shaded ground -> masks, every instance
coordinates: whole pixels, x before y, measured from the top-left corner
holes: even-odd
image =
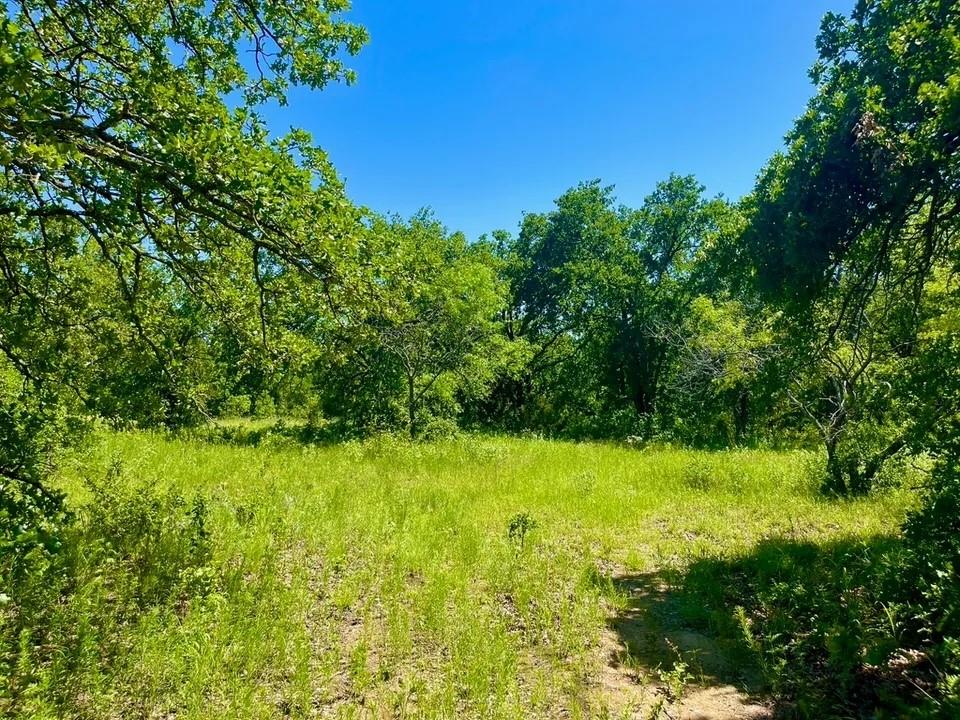
[[[772,718],[773,705],[757,696],[758,678],[736,660],[736,648],[689,625],[683,621],[679,598],[658,573],[634,574],[615,573],[612,581],[626,598],[625,605],[615,613],[603,635],[602,647],[605,663],[599,689],[599,702],[612,718],[673,718],[679,720],[723,720]]]

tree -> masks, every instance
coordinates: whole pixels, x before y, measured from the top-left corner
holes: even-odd
[[[572,188],[556,200],[556,209],[547,214],[525,214],[518,237],[511,238],[501,233],[496,237],[497,249],[510,290],[510,303],[503,315],[505,334],[521,367],[513,365],[496,382],[488,407],[515,424],[536,424],[556,432],[578,432],[602,421],[610,407],[598,343],[605,324],[609,294],[605,288],[622,283],[623,261],[627,254],[624,214],[614,207],[613,189],[595,181]]]
[[[814,368],[792,394],[821,430],[828,457],[828,488],[838,493],[867,491],[884,460],[910,446],[918,447],[942,413],[923,413],[920,422],[900,416],[904,406],[890,377],[906,372],[929,347],[920,342],[920,330],[937,312],[925,300],[937,268],[955,266],[957,229],[960,218],[960,164],[956,163],[960,136],[960,80],[956,34],[960,7],[940,0],[859,2],[850,18],[828,13],[818,39],[819,59],[812,72],[818,91],[789,135],[787,152],[774,158],[760,176],[750,207],[751,221],[743,242],[761,292],[786,311],[797,368]],[[874,432],[858,433],[864,422],[872,423]]]
[[[667,382],[675,424],[683,439],[709,443],[718,441],[733,445],[743,443],[747,438],[754,412],[754,395],[766,385],[764,376],[780,354],[777,339],[771,328],[772,318],[752,315],[742,302],[721,296],[699,295],[691,301],[679,325],[660,325],[657,331],[661,342],[668,346],[674,358],[674,367]]]
[[[617,362],[620,381],[627,390],[637,413],[652,417],[661,397],[665,376],[672,361],[672,345],[664,341],[663,329],[680,327],[698,291],[697,263],[719,229],[718,220],[727,207],[723,200],[708,201],[703,196],[704,188],[693,177],[674,175],[659,184],[632,218],[629,233],[636,259],[630,275],[634,281],[621,301],[620,325],[618,342],[622,359]]]
[[[349,332],[353,349],[345,355],[343,364],[329,368],[319,385],[333,390],[327,394],[327,407],[362,432],[378,427],[389,429],[401,423],[413,438],[433,419],[454,422],[460,412],[460,400],[474,398],[486,390],[499,360],[502,343],[496,317],[503,303],[503,288],[497,277],[494,258],[484,244],[468,245],[462,233],[451,233],[426,210],[407,220],[373,217],[368,231],[370,256],[367,264],[373,271],[372,283],[378,290],[376,302],[365,309],[361,324]]]
[[[556,209],[544,215],[526,215],[515,241],[501,234],[497,240],[513,299],[504,316],[507,338],[521,350],[515,354],[525,360],[525,370],[500,377],[491,401],[500,415],[531,416],[531,408],[540,407],[538,422],[556,432],[576,434],[621,435],[653,431],[654,420],[670,418],[670,408],[659,406],[676,360],[675,346],[666,336],[681,325],[703,282],[698,269],[732,209],[724,200],[707,200],[694,177],[673,176],[658,185],[639,210],[616,206],[612,190],[596,181],[571,189],[556,201]]]
[[[189,414],[198,396],[179,393],[175,358],[184,348],[158,339],[171,327],[155,313],[157,283],[171,287],[171,299],[190,296],[230,327],[228,309],[249,277],[257,287],[260,318],[268,311],[261,270],[268,262],[293,269],[324,288],[334,313],[348,291],[359,220],[325,156],[302,131],[272,140],[254,110],[265,101],[283,102],[290,83],[319,88],[332,81],[353,79],[341,60],[341,52],[356,53],[367,38],[364,30],[338,18],[347,5],[339,0],[307,0],[291,3],[178,0],[174,2],[67,0],[59,3],[25,0],[9,5],[0,26],[0,277],[0,347],[7,390],[0,399],[0,433],[6,441],[0,467],[7,507],[21,506],[40,491],[44,448],[58,445],[60,419],[86,400],[88,370],[103,359],[89,355],[104,330],[100,290],[121,299],[123,311],[109,308],[110,323],[124,322],[173,393],[166,399],[168,418]],[[110,270],[109,289],[90,277],[85,248],[95,253],[97,267]],[[31,442],[39,427],[51,442]],[[252,68],[240,61],[249,49]]]

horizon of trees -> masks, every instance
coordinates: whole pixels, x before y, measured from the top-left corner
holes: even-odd
[[[939,428],[957,413],[956,234],[960,203],[956,6],[941,2],[859,2],[850,17],[828,14],[817,41],[819,58],[811,73],[818,90],[749,195],[737,202],[709,197],[693,176],[669,176],[636,208],[624,207],[599,180],[582,183],[557,197],[553,211],[525,215],[516,236],[501,230],[470,244],[425,210],[406,221],[352,205],[327,158],[301,130],[273,139],[255,113],[259,103],[284,99],[289,83],[313,86],[354,78],[340,58],[363,45],[366,31],[337,19],[344,3],[314,0],[297,12],[257,4],[128,4],[122,12],[91,13],[98,4],[74,0],[57,7],[25,1],[2,25],[4,103],[0,125],[5,173],[0,190],[0,302],[2,476],[38,490],[49,455],[92,417],[141,426],[184,427],[220,414],[300,414],[320,436],[339,438],[400,429],[413,437],[451,433],[457,426],[580,438],[659,439],[706,446],[820,441],[826,453],[825,487],[840,494],[867,492],[888,458],[928,450]],[[237,58],[244,49],[254,51],[256,73],[249,73]]]

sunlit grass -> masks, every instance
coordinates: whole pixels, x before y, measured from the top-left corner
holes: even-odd
[[[603,660],[597,651],[601,631],[616,600],[609,573],[677,569],[701,558],[737,556],[771,536],[818,542],[891,533],[912,500],[908,491],[888,490],[869,499],[839,502],[820,498],[808,471],[813,456],[806,452],[736,451],[714,453],[535,440],[475,437],[420,446],[388,439],[318,448],[239,447],[133,433],[105,435],[64,470],[62,481],[76,506],[84,504],[83,475],[97,477],[118,465],[125,481],[207,498],[217,580],[214,591],[178,612],[148,614],[126,629],[128,652],[90,702],[105,714],[187,718],[340,716],[519,717],[593,714],[590,690]],[[525,512],[536,526],[509,537],[510,522]]]

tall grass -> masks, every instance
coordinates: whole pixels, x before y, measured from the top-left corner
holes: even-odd
[[[807,470],[812,458],[805,452],[645,450],[529,439],[469,438],[419,446],[389,439],[319,448],[220,445],[143,433],[106,434],[64,468],[59,481],[86,524],[79,543],[107,544],[95,563],[76,562],[58,605],[42,622],[64,625],[58,633],[22,626],[11,636],[20,597],[10,597],[0,627],[8,680],[0,695],[0,710],[14,717],[103,717],[252,718],[283,717],[589,717],[597,711],[594,689],[603,660],[597,648],[611,608],[621,601],[610,574],[683,568],[703,558],[735,558],[769,538],[785,537],[819,543],[890,533],[912,500],[908,491],[892,489],[868,499],[840,502],[821,499]],[[152,542],[174,554],[175,575],[160,593],[145,597],[164,561],[149,551]],[[84,628],[84,618],[110,619],[111,628]],[[112,496],[96,490],[109,475]],[[137,518],[152,518],[136,536]]]

